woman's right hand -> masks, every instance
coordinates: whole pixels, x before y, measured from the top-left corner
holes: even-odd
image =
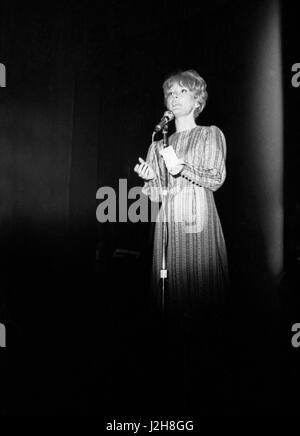
[[[140,177],[146,181],[152,180],[152,179],[156,177],[156,174],[152,168],[148,165],[146,161],[139,157],[139,164],[135,165],[134,170],[138,175]]]

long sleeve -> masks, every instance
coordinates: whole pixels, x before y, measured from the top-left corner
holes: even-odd
[[[217,126],[210,126],[205,142],[204,152],[199,162],[189,163],[191,162],[186,162],[182,171],[181,176],[195,184],[211,190],[215,191],[223,184],[226,177],[226,169],[225,165],[226,155],[226,141],[223,133]]]
[[[159,179],[163,188],[165,184],[164,179],[165,173],[165,169],[163,163],[163,161],[158,152],[161,147],[161,141],[157,142],[153,142],[150,146],[147,154],[146,161],[149,165],[155,172],[157,176],[153,179],[144,183],[142,191],[145,195],[148,195],[151,201],[160,201],[160,192]],[[156,158],[154,157],[156,153]]]

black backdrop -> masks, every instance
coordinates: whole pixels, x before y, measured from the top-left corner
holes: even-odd
[[[131,406],[150,413],[153,399],[139,391],[144,405],[130,394],[154,369],[145,363],[147,301],[146,294],[151,253],[151,225],[143,223],[96,223],[96,190],[101,186],[118,187],[119,179],[126,178],[129,188],[140,184],[132,170],[138,156],[145,156],[153,126],[160,119],[163,109],[161,84],[168,74],[179,69],[195,68],[207,80],[209,95],[208,105],[201,118],[201,124],[215,124],[224,131],[228,143],[227,182],[215,195],[227,242],[233,283],[231,298],[234,317],[228,353],[233,353],[234,380],[228,389],[232,389],[231,414],[272,413],[280,406],[281,371],[278,339],[282,333],[285,349],[290,321],[289,300],[285,300],[284,327],[279,333],[280,311],[278,277],[274,278],[269,270],[262,228],[251,211],[256,208],[257,186],[247,182],[247,178],[255,169],[244,148],[249,88],[255,56],[251,57],[256,18],[261,10],[261,1],[243,5],[236,1],[216,0],[208,2],[163,2],[159,5],[135,1],[111,2],[96,7],[90,3],[76,5],[71,2],[52,3],[39,8],[2,1],[0,60],[6,66],[7,84],[0,91],[0,133],[1,137],[0,182],[1,264],[2,276],[0,314],[7,331],[7,348],[1,351],[4,378],[1,414],[100,414],[104,410],[112,416],[130,410]],[[290,64],[297,61],[288,42],[290,11],[284,10],[282,21],[284,47],[283,68],[284,101],[285,115],[293,101],[289,81]],[[285,231],[285,272],[289,271],[293,258],[291,193],[287,186],[291,179],[285,175],[286,226]],[[297,143],[292,110],[285,122],[285,143]],[[117,247],[137,252],[139,257],[117,258],[113,255]],[[289,174],[290,150],[285,156],[285,174]]]

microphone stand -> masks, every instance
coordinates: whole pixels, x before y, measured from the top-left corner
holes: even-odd
[[[164,322],[166,315],[166,302],[168,270],[167,269],[167,257],[168,235],[168,229],[167,220],[165,219],[166,215],[166,203],[168,200],[168,178],[167,180],[168,174],[166,170],[165,175],[165,185],[162,193],[165,197],[163,204],[164,209],[163,211],[162,234],[162,259],[160,273],[160,281],[161,299],[162,319]],[[163,128],[162,132],[163,136],[163,148],[168,147],[168,123]]]

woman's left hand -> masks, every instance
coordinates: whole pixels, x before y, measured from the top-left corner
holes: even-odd
[[[183,169],[184,165],[183,164],[179,164],[175,166],[170,169],[169,171],[172,176],[176,176],[176,175],[180,174]]]

